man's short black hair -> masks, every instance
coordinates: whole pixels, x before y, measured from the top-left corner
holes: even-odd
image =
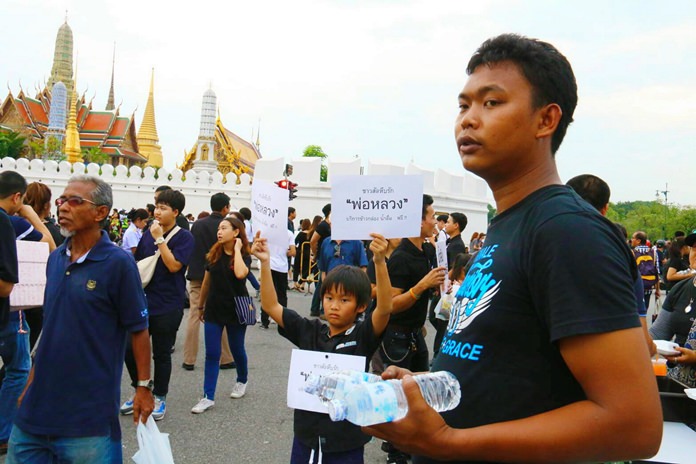
[[[449,216],[450,215],[444,214],[440,214],[442,215],[438,215],[436,219],[439,222],[445,222],[448,220]]]
[[[163,185],[158,187],[157,187],[155,191],[156,193],[173,189],[169,186],[167,185]]]
[[[251,220],[252,215],[251,210],[247,207],[243,207],[238,211],[241,213],[245,220]]]
[[[585,174],[574,177],[567,181],[566,185],[570,187],[583,199],[599,211],[606,206],[609,202],[611,192],[608,184],[600,178],[591,174]]]
[[[562,111],[561,119],[552,137],[551,150],[554,155],[560,146],[569,125],[573,120],[573,115],[577,102],[577,85],[571,65],[568,61],[553,45],[536,39],[532,39],[515,34],[503,34],[485,41],[474,54],[467,65],[467,72],[470,76],[481,65],[492,65],[509,60],[518,67],[532,87],[532,103],[535,109],[540,108],[545,105],[554,103],[559,105]]]
[[[468,220],[465,214],[458,212],[453,212],[455,213],[451,213],[450,217],[452,218],[453,223],[454,223],[458,224],[460,233],[463,232],[466,227],[468,223]]]
[[[675,239],[682,238],[683,238],[687,235],[686,234],[684,231],[678,230],[676,232],[675,230],[674,237]]]
[[[27,189],[27,183],[25,178],[20,174],[15,171],[8,171],[0,172],[0,198],[3,199],[8,197],[17,193],[24,195]]]
[[[296,212],[296,209],[293,207],[288,207],[288,217],[291,214]]]
[[[220,212],[226,207],[230,206],[230,198],[226,193],[219,192],[212,195],[210,201],[211,210],[215,212]]]
[[[163,204],[167,205],[180,214],[185,206],[185,197],[181,191],[171,189],[165,190],[167,189],[160,191],[157,201],[157,204]]]
[[[149,202],[146,206],[146,208],[149,214],[152,215],[154,214],[155,206],[154,204],[149,204]]]
[[[366,272],[356,266],[346,265],[339,265],[330,271],[322,281],[321,290],[321,295],[322,299],[327,291],[332,290],[341,289],[345,294],[355,296],[357,307],[366,306],[371,302],[371,284]]]
[[[423,194],[422,216],[422,220],[426,219],[427,208],[434,203],[433,197],[427,194]]]
[[[324,217],[328,217],[330,215],[331,211],[331,205],[332,204],[328,203],[322,208],[322,212],[324,216]]]

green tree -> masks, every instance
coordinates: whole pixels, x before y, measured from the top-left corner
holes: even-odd
[[[488,204],[487,207],[488,211],[487,216],[488,225],[496,214],[497,212],[496,208],[494,207],[490,204]]]
[[[24,143],[27,139],[17,132],[0,132],[0,159],[8,156],[16,159],[20,157],[24,150]]]
[[[109,155],[101,151],[100,147],[90,147],[92,148],[82,150],[84,161],[87,163],[95,163],[101,166],[109,161]]]
[[[322,159],[321,169],[320,174],[320,181],[325,182],[327,181],[328,172],[328,168],[325,163],[328,156],[319,145],[310,145],[305,148],[303,153],[303,157],[317,157]]]

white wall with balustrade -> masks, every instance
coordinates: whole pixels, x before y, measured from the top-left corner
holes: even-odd
[[[185,173],[177,169],[173,170],[134,167],[89,164],[21,159],[6,158],[0,159],[0,171],[15,170],[24,176],[28,182],[42,182],[51,188],[54,199],[61,194],[71,176],[75,174],[88,174],[100,177],[112,186],[115,208],[128,210],[132,207],[138,208],[154,202],[153,194],[157,187],[165,184],[182,191],[186,197],[185,213],[191,213],[196,217],[200,211],[210,211],[209,197],[218,191],[229,194],[234,210],[249,205],[251,196],[251,178],[247,174],[242,175],[240,184],[236,184],[236,175],[230,174],[226,183],[222,174],[218,172],[213,173],[189,171]],[[473,231],[486,231],[487,211],[486,184],[479,178],[466,173],[459,175],[440,170],[433,171],[411,164],[406,166],[368,161],[364,175],[402,175],[423,174],[425,191],[434,197],[436,211],[463,212],[468,216],[469,224],[464,234],[465,242]],[[329,177],[327,182],[320,182],[321,159],[317,158],[302,158],[287,161],[282,158],[264,159],[256,161],[255,178],[273,181],[281,179],[286,162],[292,163],[294,170],[291,180],[298,184],[297,198],[290,203],[297,211],[297,220],[321,214],[321,208],[331,201],[331,175],[363,174],[361,160],[357,158],[330,160],[328,166]]]

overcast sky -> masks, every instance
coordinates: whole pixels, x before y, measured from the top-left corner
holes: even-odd
[[[146,102],[151,68],[155,67],[155,102],[157,126],[166,168],[173,168],[194,144],[198,135],[202,94],[212,82],[225,126],[248,140],[261,120],[261,152],[265,158],[297,158],[308,144],[320,145],[332,159],[360,158],[406,164],[411,161],[424,168],[463,172],[453,138],[458,94],[466,79],[465,68],[469,57],[483,40],[503,32],[515,32],[552,42],[569,58],[577,78],[580,98],[574,121],[556,158],[563,181],[577,174],[592,173],[604,178],[612,188],[612,201],[651,200],[669,183],[669,202],[696,205],[696,91],[696,2],[594,1],[575,2],[539,1],[398,1],[394,0],[278,1],[199,0],[182,4],[151,0],[88,1],[84,0],[1,0],[0,5],[1,30],[0,82],[18,93],[19,85],[31,92],[50,75],[56,33],[67,11],[79,58],[78,89],[94,99],[95,109],[104,109],[111,73],[112,47],[116,41],[115,94],[123,115],[134,113],[139,128]]]

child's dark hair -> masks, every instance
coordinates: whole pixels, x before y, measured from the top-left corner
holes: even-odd
[[[460,253],[456,255],[450,274],[450,279],[455,280],[463,280],[464,276],[466,275],[465,270],[472,256],[471,254],[467,253]]]
[[[327,291],[334,289],[342,289],[345,294],[352,295],[356,298],[357,307],[368,306],[371,300],[371,284],[366,272],[356,266],[344,265],[339,265],[330,271],[322,282],[321,289],[321,295],[322,299]]]
[[[485,41],[474,54],[467,65],[467,72],[470,76],[481,65],[493,65],[505,61],[509,61],[516,65],[532,87],[532,103],[535,109],[553,103],[558,104],[562,111],[561,119],[552,137],[551,150],[554,155],[560,146],[568,126],[573,120],[573,115],[577,102],[577,86],[571,65],[566,58],[551,44],[538,40],[514,34],[503,34]]]
[[[161,191],[158,196],[157,200],[157,204],[164,204],[170,207],[174,210],[176,210],[180,215],[183,210],[185,206],[185,197],[181,191],[171,189],[167,189]]]

